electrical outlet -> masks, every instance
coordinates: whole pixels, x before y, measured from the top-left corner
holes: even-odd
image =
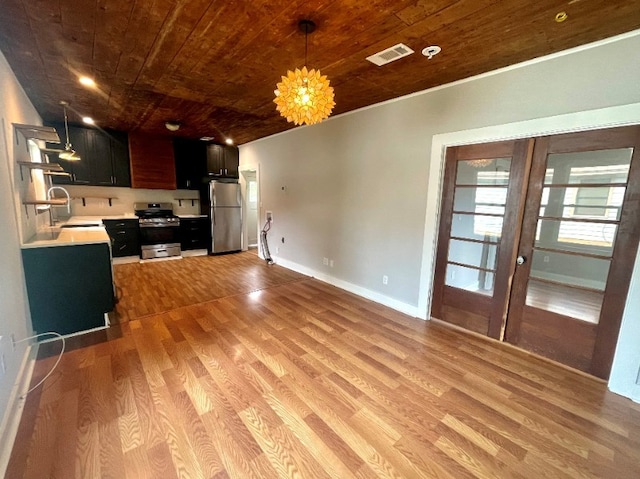
[[[334,261],[332,258],[329,262],[330,269],[331,268],[335,267],[334,266]]]
[[[323,260],[323,264],[324,266],[328,266],[329,264],[329,259],[326,257],[324,257]]]
[[[543,258],[543,262],[546,263],[550,262],[549,261],[549,257],[550,256],[546,255]]]
[[[1,355],[0,353],[0,372],[3,376],[6,372],[6,369],[5,356],[3,352]]]
[[[387,275],[383,275],[382,280],[383,285],[387,285],[388,283],[388,277]]]
[[[266,221],[269,222],[273,223],[273,215],[272,211],[266,211]]]
[[[280,250],[280,248],[278,247],[276,247],[276,254],[278,254]]]
[[[10,338],[12,345],[12,351],[14,351],[15,353],[16,347],[15,337],[13,333],[11,335],[10,333]]]

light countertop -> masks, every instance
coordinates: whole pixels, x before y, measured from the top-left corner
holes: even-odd
[[[110,239],[103,226],[82,226],[84,227],[64,228],[52,228],[47,231],[40,232],[28,240],[21,248],[27,248],[50,247],[102,243],[110,243]]]
[[[103,219],[122,220],[126,219],[130,220],[139,218],[132,213],[109,216],[73,216],[66,221],[55,226],[42,231],[27,240],[22,246],[22,248],[44,247],[99,243],[109,243],[110,239],[102,223]],[[186,214],[188,215],[177,215],[181,218],[189,219],[194,218],[207,218],[207,215]]]
[[[69,225],[102,225],[102,220],[106,219],[109,220],[122,220],[126,219],[130,220],[133,219],[137,220],[139,218],[132,213],[130,214],[126,214],[107,216],[72,216],[65,222],[62,224]]]

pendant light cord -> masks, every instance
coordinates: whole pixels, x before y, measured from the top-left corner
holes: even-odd
[[[69,147],[70,149],[69,133],[68,128],[68,122],[66,106],[63,106],[64,116],[65,125],[66,141],[66,147]]]
[[[307,61],[308,43],[308,28],[305,28],[305,61],[304,65],[307,66]]]

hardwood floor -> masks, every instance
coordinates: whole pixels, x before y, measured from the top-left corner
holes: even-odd
[[[234,295],[131,320],[102,333],[78,341],[42,388],[28,397],[6,478],[303,478],[635,478],[640,477],[640,405],[608,392],[604,384],[498,344],[435,324],[414,319],[310,278],[301,278],[253,292],[240,291]],[[41,350],[43,358],[36,363],[33,381],[38,381],[55,362],[54,344]],[[276,266],[263,272],[265,284],[281,273]]]
[[[553,312],[571,317],[594,324],[598,324],[603,300],[604,298],[604,293],[597,293],[593,291],[589,291],[558,284],[545,283],[531,278],[528,287],[526,304],[533,307]]]
[[[305,276],[283,268],[271,268],[263,261],[256,261],[256,256],[252,251],[237,254],[187,257],[177,260],[122,264],[114,266],[114,280],[116,284],[118,300],[115,317],[116,321],[125,321],[223,297],[233,294],[244,293],[300,279]]]

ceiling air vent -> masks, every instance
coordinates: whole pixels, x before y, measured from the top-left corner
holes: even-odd
[[[412,49],[405,45],[401,43],[396,45],[370,56],[365,59],[373,63],[378,66],[384,65],[414,53]]]

